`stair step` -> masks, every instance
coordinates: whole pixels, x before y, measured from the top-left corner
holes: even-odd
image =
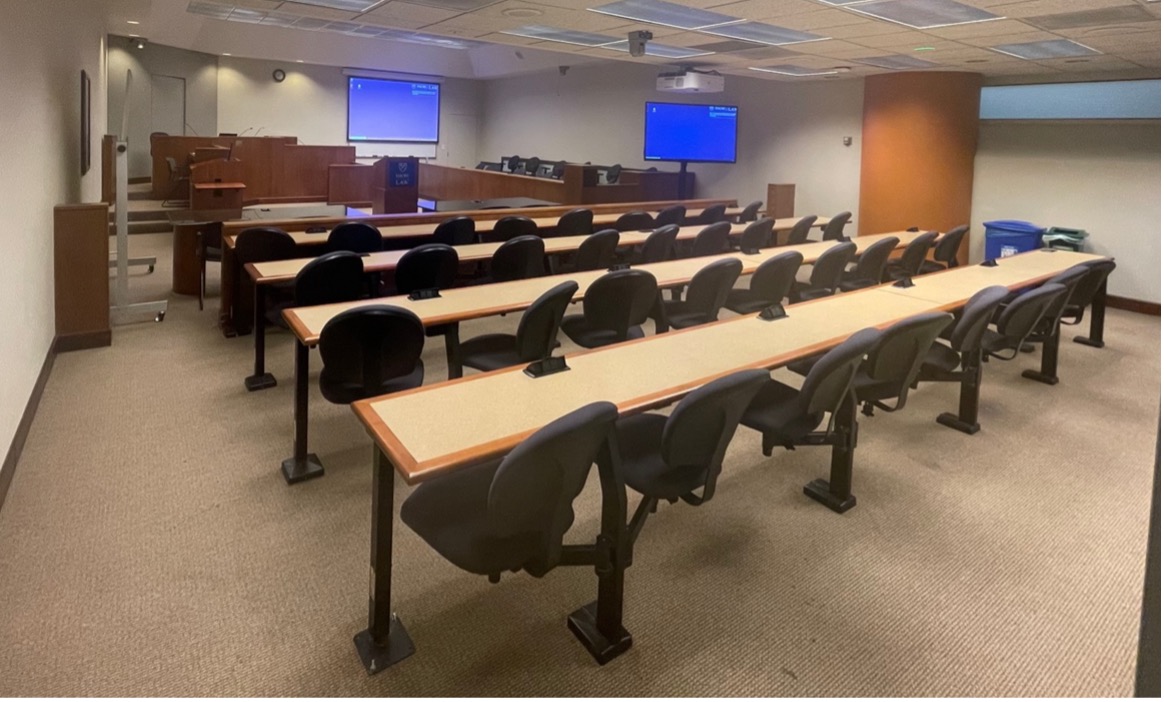
[[[172,232],[173,228],[171,223],[167,220],[152,220],[148,221],[133,221],[129,222],[128,229],[128,234],[167,233]],[[116,235],[116,225],[110,224],[109,230],[111,237]]]
[[[132,210],[128,212],[128,221],[132,222],[155,221],[168,221],[167,210],[158,209],[152,210]],[[111,210],[109,218],[110,223],[115,223],[115,212]]]
[[[136,191],[132,190],[128,192],[128,200],[149,200],[153,199],[151,190],[146,190]]]

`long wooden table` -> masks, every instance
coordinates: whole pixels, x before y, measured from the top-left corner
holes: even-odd
[[[1076,264],[1103,257],[1062,251],[1050,254],[1038,251],[1000,260],[998,267],[965,267],[919,276],[907,290],[886,285],[790,306],[786,318],[770,322],[746,316],[569,355],[570,371],[535,379],[524,374],[521,367],[507,368],[354,403],[353,409],[375,444],[373,485],[369,627],[355,636],[356,649],[369,672],[379,672],[415,651],[404,626],[391,610],[391,589],[394,470],[410,485],[504,454],[533,432],[572,410],[596,401],[614,402],[622,417],[669,404],[701,385],[741,369],[773,369],[829,349],[865,327],[884,328],[900,320],[925,312],[958,309],[977,291],[995,284],[1014,290],[1036,284]],[[622,580],[631,555],[626,533],[626,491],[608,473],[603,476],[603,520],[598,545],[606,544],[605,569],[598,569],[598,600],[570,615],[570,627],[597,660],[608,660],[630,646],[630,637],[622,625]],[[851,501],[852,454],[838,456],[835,447],[829,480],[820,482],[839,500]]]

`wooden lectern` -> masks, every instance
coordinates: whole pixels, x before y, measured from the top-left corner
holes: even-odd
[[[372,195],[374,214],[403,213],[416,213],[418,208],[419,159],[415,157],[385,157],[374,163]]]

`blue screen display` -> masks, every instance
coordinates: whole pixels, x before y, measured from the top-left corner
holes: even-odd
[[[349,81],[348,125],[348,142],[423,142],[434,143],[438,142],[439,126],[440,85],[435,83],[413,82],[351,77]]]
[[[735,163],[736,158],[737,124],[738,108],[734,106],[714,105],[699,105],[647,102],[645,107],[644,160]]]

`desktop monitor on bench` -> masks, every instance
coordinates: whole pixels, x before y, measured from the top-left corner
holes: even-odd
[[[644,137],[644,160],[655,161],[734,163],[736,159],[738,107],[725,105],[686,104],[647,102],[645,106]]]

